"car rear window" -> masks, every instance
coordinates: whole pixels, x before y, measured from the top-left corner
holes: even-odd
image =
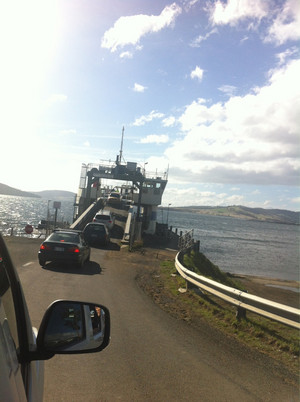
[[[91,226],[90,229],[91,231],[100,232],[105,232],[105,227],[101,225],[102,226],[98,225],[100,226]]]
[[[51,234],[48,240],[60,242],[64,242],[79,243],[79,236],[78,234],[68,233],[54,233],[52,234]]]
[[[96,219],[103,220],[110,220],[110,216],[108,215],[102,215],[98,214],[100,215],[96,215]]]

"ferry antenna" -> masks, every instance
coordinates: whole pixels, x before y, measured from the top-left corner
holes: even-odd
[[[120,164],[122,162],[123,150],[123,143],[124,131],[124,127],[123,125],[122,132],[121,143],[121,147],[119,156],[119,160]]]

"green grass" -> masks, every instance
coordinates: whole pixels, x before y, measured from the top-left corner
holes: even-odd
[[[228,274],[221,271],[218,266],[214,265],[204,254],[193,251],[189,254],[184,254],[183,265],[190,270],[198,274],[228,286],[236,288],[240,290],[245,290],[239,282],[235,280]]]
[[[200,294],[191,290],[185,293],[181,293],[178,289],[187,287],[185,281],[177,272],[173,261],[164,261],[161,265],[160,273],[159,277],[155,278],[156,286],[159,286],[169,298],[173,300],[174,306],[169,300],[167,308],[171,314],[179,316],[194,325],[201,325],[201,320],[207,321],[210,325],[215,327],[230,336],[232,336],[251,347],[256,349],[270,356],[279,361],[295,373],[298,374],[299,368],[299,346],[300,342],[299,331],[295,329],[276,322],[247,311],[245,319],[236,319],[236,308],[218,298],[207,293]],[[218,267],[214,266],[203,254],[191,253],[191,256],[184,256],[184,265],[201,275],[206,276],[214,280],[225,284],[229,286],[240,288],[240,284],[220,271]]]

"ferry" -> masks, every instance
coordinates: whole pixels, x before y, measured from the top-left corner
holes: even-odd
[[[162,204],[162,197],[168,181],[168,170],[162,173],[147,172],[144,165],[144,169],[135,162],[121,163],[121,155],[117,155],[116,162],[104,161],[98,164],[90,163],[86,164],[82,164],[80,178],[79,186],[74,206],[74,221],[78,220],[82,214],[89,209],[101,209],[106,203],[109,196],[112,191],[119,192],[124,209],[134,206],[136,207],[137,220],[142,222],[142,232],[150,234],[155,234],[156,230],[157,210],[158,206]],[[107,182],[117,183],[108,186]]]

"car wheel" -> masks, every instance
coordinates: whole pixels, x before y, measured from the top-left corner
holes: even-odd
[[[40,266],[43,266],[41,267],[45,266],[46,262],[46,261],[40,258],[39,257],[39,262]]]
[[[90,260],[90,252],[89,252],[87,257],[86,262],[89,262]]]

